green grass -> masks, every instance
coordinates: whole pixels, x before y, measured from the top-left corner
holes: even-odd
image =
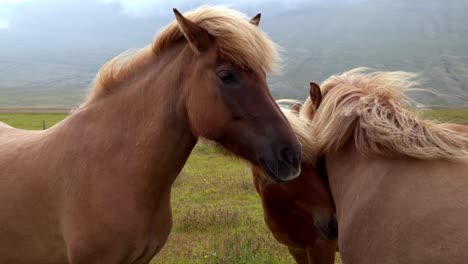
[[[288,252],[286,247],[276,242],[264,224],[260,200],[256,193],[248,167],[240,161],[220,154],[217,150],[211,147],[198,145],[194,150],[182,172],[174,184],[172,194],[172,206],[174,225],[166,245],[151,263],[160,264],[234,263],[238,264],[294,263]],[[42,120],[46,121],[48,127],[64,118],[65,114],[0,114],[0,120],[18,128],[29,129],[42,129]],[[444,121],[450,121],[468,124],[468,110],[445,109],[428,111],[425,116]],[[341,263],[338,257],[336,263]]]
[[[25,129],[34,130],[38,130],[42,129],[43,124],[42,123],[44,119],[46,128],[50,127],[55,124],[64,119],[67,114],[55,113],[0,113],[0,121],[8,124],[14,127]]]
[[[424,111],[424,116],[428,118],[437,120],[438,122],[457,123],[461,124],[468,125],[468,109],[439,109],[435,110],[429,110],[425,112]]]
[[[259,198],[255,191],[251,176],[245,164],[239,161],[222,155],[211,147],[197,146],[173,187],[172,205],[174,216],[174,226],[168,242],[159,255],[151,263],[291,263],[292,261],[285,247],[277,243],[263,223],[262,211]]]

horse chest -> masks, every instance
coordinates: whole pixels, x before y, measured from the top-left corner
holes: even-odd
[[[169,194],[159,195],[159,197],[151,209],[146,206],[139,206],[133,202],[111,206],[106,206],[107,211],[97,210],[85,210],[80,206],[81,210],[77,210],[75,214],[68,214],[65,218],[66,223],[64,236],[68,251],[68,255],[70,263],[148,263],[155,254],[162,248],[166,241],[172,226],[172,219],[169,201]]]
[[[311,241],[315,241],[316,235],[314,222],[297,213],[294,209],[294,205],[290,203],[283,203],[285,204],[277,203],[265,202],[264,213],[266,224],[276,239],[280,242],[286,245],[298,248],[302,248],[306,244]]]

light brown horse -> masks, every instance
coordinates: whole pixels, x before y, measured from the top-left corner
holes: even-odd
[[[0,139],[0,263],[147,263],[163,247],[172,226],[170,199],[171,187],[200,136],[217,142],[235,154],[265,169],[267,176],[276,182],[291,180],[300,173],[301,148],[289,124],[269,93],[264,71],[274,70],[278,57],[275,44],[257,27],[259,15],[249,22],[243,15],[230,9],[215,7],[204,7],[182,15],[174,9],[177,20],[161,31],[152,45],[124,59],[120,56],[106,64],[100,71],[88,100],[62,122],[44,131],[27,131],[10,129]]]
[[[306,147],[313,145],[308,134],[310,127],[310,122],[306,119],[297,116],[301,105],[295,104],[291,110],[283,110],[301,144],[305,147],[302,162],[301,176],[286,183],[276,184],[270,181],[257,166],[252,167],[253,178],[256,189],[261,199],[265,223],[278,241],[287,246],[290,252],[298,264],[333,264],[337,247],[337,229],[334,205],[325,180],[319,176],[319,170],[314,167],[313,160],[308,160],[307,153],[313,152]]]
[[[466,263],[468,259],[466,247],[468,243],[468,134],[455,132],[468,130],[459,125],[440,125],[421,119],[407,107],[406,98],[402,93],[414,84],[411,74],[400,72],[378,72],[368,74],[360,68],[337,76],[331,76],[313,94],[324,99],[308,98],[300,115],[313,119],[311,135],[315,141],[317,159],[324,163],[336,209],[339,229],[339,248],[343,263]],[[322,102],[319,106],[312,102]]]

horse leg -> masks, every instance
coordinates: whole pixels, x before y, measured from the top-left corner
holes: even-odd
[[[291,254],[295,260],[297,264],[309,264],[308,257],[306,251],[302,249],[298,248],[288,247],[288,249]]]

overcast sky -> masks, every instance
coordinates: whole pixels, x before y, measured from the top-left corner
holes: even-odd
[[[104,47],[110,50],[118,50],[141,47],[149,43],[159,30],[174,19],[172,8],[176,8],[184,12],[202,5],[226,5],[244,12],[250,17],[262,12],[262,28],[268,32],[267,28],[269,23],[276,22],[274,16],[293,9],[300,9],[305,6],[309,7],[314,6],[342,6],[364,1],[364,0],[225,0],[84,0],[0,0],[0,54],[13,56],[17,53],[34,53],[53,50],[58,52],[67,50],[82,49],[94,50]]]
[[[171,8],[175,7],[183,11],[185,11],[203,4],[217,4],[226,5],[246,11],[257,9],[262,9],[274,7],[283,9],[296,8],[304,4],[338,5],[359,2],[360,0],[270,0],[177,0],[170,1],[164,0],[0,0],[0,30],[14,30],[16,24],[20,24],[28,20],[33,20],[39,17],[46,17],[55,23],[59,23],[64,20],[71,19],[70,15],[85,14],[89,13],[98,14],[101,12],[105,14],[107,9],[117,12],[131,18],[146,18],[154,16],[172,16]]]
[[[151,43],[160,28],[174,20],[173,7],[185,12],[201,5],[226,5],[237,9],[250,17],[262,12],[261,28],[276,42],[284,48],[284,76],[270,81],[271,86],[289,96],[294,94],[291,87],[302,87],[306,90],[309,80],[319,81],[332,74],[358,66],[424,72],[434,87],[451,87],[454,94],[466,93],[467,37],[467,0],[240,0],[0,0],[0,89],[27,88],[47,89],[58,88],[82,89],[87,86],[103,63],[125,50],[141,48]]]

